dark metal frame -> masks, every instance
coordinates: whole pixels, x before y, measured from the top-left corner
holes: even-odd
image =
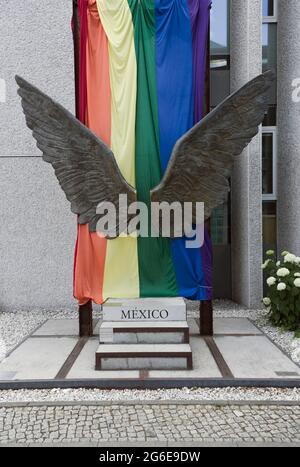
[[[83,388],[90,389],[94,388],[103,389],[150,389],[173,388],[191,388],[195,387],[210,388],[230,387],[279,388],[300,388],[300,379],[242,379],[220,378],[201,378],[163,379],[159,378],[147,379],[125,379],[120,378],[115,380],[109,379],[64,379],[42,380],[4,381],[0,382],[0,390],[17,389],[40,389],[63,388]]]
[[[143,353],[131,352],[118,352],[118,358],[174,358],[186,358],[187,370],[192,370],[193,368],[192,356],[191,352],[182,352],[178,351],[180,352],[170,354],[170,352],[147,352]],[[106,354],[96,353],[95,360],[95,369],[99,372],[102,368],[102,358],[111,358],[116,357],[116,353],[108,353],[104,353]]]

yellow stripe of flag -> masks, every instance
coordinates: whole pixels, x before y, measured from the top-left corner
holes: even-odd
[[[97,0],[98,11],[109,42],[110,77],[112,101],[112,113],[111,146],[123,175],[131,185],[135,187],[135,130],[136,108],[137,78],[137,69],[132,18],[130,9],[126,0]],[[134,298],[139,297],[139,281],[137,247],[137,238],[129,237],[120,237],[117,239],[108,241],[107,246],[104,277],[103,292],[104,299],[111,298]]]

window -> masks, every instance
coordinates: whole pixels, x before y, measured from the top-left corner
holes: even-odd
[[[276,127],[263,127],[262,140],[262,176],[263,196],[263,200],[276,200],[277,194],[277,188],[276,184],[277,176],[277,159],[276,155],[277,149]]]
[[[215,56],[216,55],[225,57],[229,55],[230,51],[229,23],[229,0],[214,0],[212,4],[211,13],[211,55]]]
[[[210,42],[211,64],[212,70],[219,69],[228,69],[229,65],[230,47],[229,25],[230,17],[229,13],[230,5],[229,0],[213,0],[211,11],[210,34]]]
[[[227,97],[230,93],[230,38],[229,34],[230,26],[230,0],[214,0],[212,4],[211,15],[210,59],[211,75],[211,106],[215,107]]]
[[[263,23],[262,33],[263,53],[263,61],[262,65],[263,67],[263,71],[268,71],[266,70],[272,69],[276,71],[277,67],[277,23]]]
[[[274,126],[274,128],[277,124],[277,108],[276,104],[269,104],[268,108],[263,121],[263,126],[267,127]]]
[[[263,237],[264,241],[263,247],[264,253],[271,249],[276,251],[277,247],[277,215],[276,211],[277,207],[277,203],[274,201],[263,202]]]
[[[263,22],[277,22],[277,0],[264,0],[262,1],[263,15]]]
[[[228,204],[224,204],[214,210],[211,221],[211,225],[212,241],[214,245],[225,245],[229,243],[229,233],[228,215],[229,217],[228,208]]]
[[[211,26],[210,49],[211,87],[211,108],[213,109],[227,97],[230,93],[230,0],[213,0],[211,12]],[[214,210],[211,221],[211,226],[212,240],[214,245],[222,246],[230,244],[230,204],[229,202]]]
[[[263,121],[262,138],[262,195],[263,203],[262,207],[263,211],[263,246],[264,254],[267,250],[272,249],[276,251],[277,247],[277,239],[276,235],[277,227],[277,134],[276,130],[277,120],[277,83],[275,82],[270,93],[268,110]],[[262,36],[263,47],[262,52],[262,64],[263,72],[272,69],[277,72],[277,0],[262,0],[263,15]]]
[[[263,204],[263,226],[262,224],[263,230],[263,258],[265,258],[267,250],[273,250],[277,253],[277,205],[276,201],[265,201]],[[266,282],[267,277],[264,271],[264,293],[266,295],[268,287]]]

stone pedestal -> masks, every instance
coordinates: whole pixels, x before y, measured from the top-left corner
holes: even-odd
[[[186,321],[186,306],[183,298],[143,298],[139,299],[124,299],[126,300],[110,299],[103,304],[103,321],[135,322],[157,322],[182,321]]]
[[[251,308],[260,307],[262,294],[262,275],[261,271],[262,251],[262,197],[261,134],[258,134],[252,141],[240,157],[236,158],[231,182],[232,186],[231,198],[232,202],[232,219],[231,223],[232,247],[232,299]],[[250,80],[262,72],[262,43],[261,39],[262,21],[262,15],[261,0],[231,0],[231,92],[236,91]]]
[[[186,317],[186,306],[183,298],[154,298],[152,299],[120,300],[114,299],[108,300],[103,306],[103,321],[100,327],[100,344],[96,354],[96,370],[149,369],[192,369],[192,353],[189,343],[189,329]]]

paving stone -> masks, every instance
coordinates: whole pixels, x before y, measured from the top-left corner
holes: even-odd
[[[113,407],[96,406],[72,409],[63,406],[58,409],[44,407],[28,407],[2,408],[1,413],[4,429],[0,434],[0,441],[1,445],[9,443],[23,444],[27,442],[34,443],[45,443],[49,442],[60,443],[97,440],[101,442],[122,440],[122,442],[138,441],[180,442],[180,440],[212,443],[217,442],[228,442],[232,443],[247,442],[296,443],[300,438],[300,406],[296,405],[290,407],[284,406],[229,406],[219,407],[211,405],[184,405],[170,406],[166,405],[152,406],[141,405],[131,406],[122,405]],[[102,422],[94,424],[95,419]],[[43,418],[43,425],[38,421]]]

